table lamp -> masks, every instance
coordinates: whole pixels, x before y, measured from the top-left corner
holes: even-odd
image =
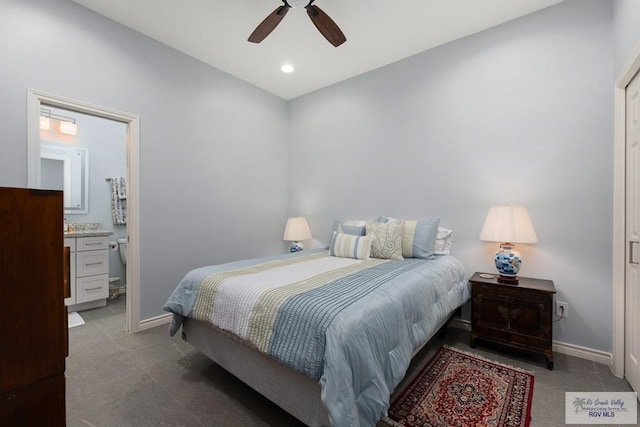
[[[297,252],[303,250],[303,245],[299,242],[302,240],[308,240],[312,238],[312,235],[309,226],[305,217],[289,217],[287,221],[284,233],[283,240],[292,242],[290,246],[290,252]]]
[[[522,263],[522,256],[515,248],[515,243],[533,244],[538,242],[538,240],[526,208],[519,206],[495,206],[490,208],[479,237],[481,241],[500,242],[500,248],[495,255],[495,264],[499,273],[498,282],[517,285],[518,281],[517,275]]]

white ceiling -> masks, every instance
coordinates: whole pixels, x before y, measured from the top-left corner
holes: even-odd
[[[319,7],[335,21],[345,34],[347,41],[337,48],[328,43],[315,27],[303,8],[292,9],[274,31],[260,45],[245,41],[253,29],[269,14],[282,4],[282,0],[72,0],[79,4],[226,72],[287,100],[380,67],[453,40],[475,33],[563,1],[555,0],[316,0],[315,5]],[[284,74],[280,69],[283,63],[290,63],[296,68],[292,74]]]

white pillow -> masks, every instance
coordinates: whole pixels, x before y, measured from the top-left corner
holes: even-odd
[[[449,255],[451,249],[453,237],[452,238],[453,230],[447,229],[439,226],[436,235],[435,245],[434,252],[435,255]]]
[[[333,232],[333,234],[329,250],[331,256],[364,260],[368,260],[370,258],[372,239],[366,236],[360,236],[336,232]]]

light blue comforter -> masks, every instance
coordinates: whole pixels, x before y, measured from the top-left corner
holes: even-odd
[[[307,251],[298,254],[253,260],[194,270],[185,277],[166,304],[165,310],[175,313],[172,334],[180,327],[182,316],[199,318],[236,334],[292,368],[320,380],[322,400],[334,426],[373,426],[389,407],[389,397],[405,374],[413,354],[456,308],[470,298],[464,267],[452,256],[440,256],[430,260],[412,259],[360,265],[344,260],[344,273],[326,269],[325,262],[342,262],[319,251]],[[243,295],[242,308],[225,312],[225,306],[231,295],[243,285],[243,277],[254,282]],[[281,270],[288,274],[288,268],[296,279],[283,286],[272,286],[268,280],[281,281]],[[319,270],[318,274],[299,275],[307,272],[307,267]],[[255,293],[255,285],[266,289]],[[267,324],[268,331],[256,329]],[[265,315],[266,310],[274,310],[272,315]],[[251,297],[250,291],[257,295],[247,304]],[[305,349],[301,353],[291,348]],[[319,276],[332,278],[319,280]],[[315,303],[319,298],[323,304]]]

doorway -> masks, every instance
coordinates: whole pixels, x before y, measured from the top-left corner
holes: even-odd
[[[136,332],[141,330],[139,300],[140,291],[139,256],[139,129],[139,117],[133,114],[120,112],[115,110],[34,90],[28,89],[28,129],[27,133],[28,157],[28,187],[39,187],[41,182],[40,154],[41,150],[40,131],[40,117],[43,108],[54,108],[82,114],[96,118],[107,119],[126,125],[125,138],[126,142],[127,222],[126,226],[127,254],[126,277],[124,281],[127,285],[126,308],[126,332]]]

